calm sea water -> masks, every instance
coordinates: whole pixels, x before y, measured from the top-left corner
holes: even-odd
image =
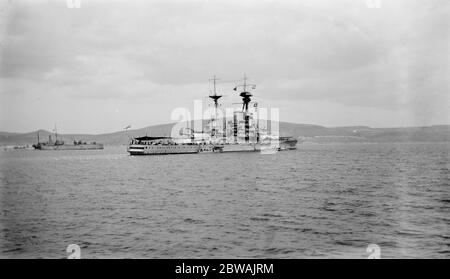
[[[0,257],[7,258],[67,258],[66,247],[73,243],[81,246],[81,258],[158,258],[209,257],[216,258],[235,257],[302,258],[307,257],[322,258],[367,258],[366,247],[372,243],[380,246],[382,258],[426,257],[435,258],[450,258],[450,200],[449,159],[450,143],[409,143],[405,144],[302,144],[297,151],[266,155],[246,153],[129,157],[124,147],[109,147],[102,151],[20,151],[0,152]]]

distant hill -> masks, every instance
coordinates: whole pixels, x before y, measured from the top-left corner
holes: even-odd
[[[297,124],[284,122],[280,122],[280,136],[291,136],[299,138],[307,142],[401,142],[450,141],[450,125],[445,125],[425,127],[385,128],[373,128],[365,126],[335,127],[325,127],[317,125],[303,124]],[[94,135],[88,134],[64,134],[58,135],[58,138],[70,143],[75,140],[80,140],[88,142],[98,142],[110,145],[123,145],[127,144],[130,138],[141,136],[170,136],[174,123],[151,126],[139,129]],[[37,137],[38,131],[27,133],[16,133],[0,132],[0,146],[15,145],[30,145],[37,142]],[[50,131],[39,130],[40,141],[47,141],[49,135],[53,135]]]
[[[20,133],[16,133],[4,132],[0,131],[0,136],[10,136],[19,134]]]

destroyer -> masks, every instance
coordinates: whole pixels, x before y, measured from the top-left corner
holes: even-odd
[[[56,126],[55,129],[55,141],[52,140],[52,137],[53,136],[49,135],[49,140],[46,142],[40,142],[39,137],[39,132],[38,130],[37,136],[38,142],[32,146],[37,150],[89,150],[104,149],[103,144],[97,143],[96,142],[88,143],[84,142],[80,140],[78,141],[74,141],[73,144],[67,144],[63,141],[62,140],[58,140],[58,135],[56,131]]]

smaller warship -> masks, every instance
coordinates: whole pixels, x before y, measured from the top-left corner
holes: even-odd
[[[104,149],[103,144],[94,142],[90,143],[84,142],[80,140],[76,141],[73,141],[73,144],[68,144],[63,141],[58,139],[58,135],[55,126],[55,141],[52,140],[52,135],[49,135],[49,138],[47,142],[40,142],[39,131],[37,133],[37,143],[32,146],[37,150],[89,150]]]

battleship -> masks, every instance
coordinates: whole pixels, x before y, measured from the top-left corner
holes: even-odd
[[[127,150],[130,155],[159,155],[182,154],[217,153],[242,152],[254,152],[269,153],[287,150],[295,150],[297,147],[298,139],[291,137],[280,137],[276,134],[271,134],[267,128],[260,127],[260,121],[258,113],[258,103],[254,102],[252,111],[250,108],[253,95],[248,88],[256,89],[256,85],[247,83],[247,78],[244,74],[243,85],[237,85],[233,90],[237,91],[240,87],[242,90],[239,95],[242,99],[242,110],[233,111],[233,119],[228,121],[226,117],[223,117],[221,122],[218,116],[219,104],[219,100],[224,96],[218,94],[216,90],[216,76],[212,79],[214,86],[213,92],[208,97],[214,102],[214,113],[205,129],[199,132],[195,131],[187,126],[184,131],[180,131],[181,138],[165,137],[151,137],[145,136],[131,139]]]
[[[37,143],[33,145],[33,148],[37,150],[91,150],[104,149],[103,144],[95,142],[89,143],[81,141],[82,140],[77,141],[73,141],[73,144],[68,144],[63,141],[58,139],[58,135],[55,126],[55,141],[52,140],[52,136],[50,134],[47,142],[40,142],[39,135],[39,130],[37,133]]]

